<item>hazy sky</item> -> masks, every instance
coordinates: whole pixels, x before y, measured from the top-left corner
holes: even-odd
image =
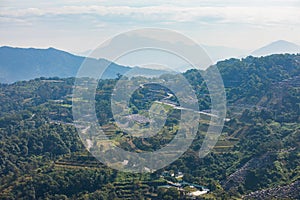
[[[27,47],[31,46],[45,48],[51,46],[57,48],[75,52],[79,52],[94,48],[107,39],[121,32],[133,29],[146,27],[165,28],[178,31],[190,37],[201,44],[226,46],[244,49],[255,49],[276,40],[283,39],[300,44],[300,0],[208,0],[173,0],[163,1],[154,0],[150,1],[142,0],[112,0],[108,1],[102,0],[81,1],[77,0],[35,0],[0,0],[0,45]]]

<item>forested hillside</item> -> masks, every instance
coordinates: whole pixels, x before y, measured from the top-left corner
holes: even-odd
[[[222,134],[212,152],[203,159],[199,159],[199,150],[207,129],[207,120],[201,120],[197,136],[188,151],[176,161],[164,169],[159,170],[152,174],[130,174],[110,169],[93,158],[85,148],[79,137],[73,124],[72,109],[72,94],[74,78],[40,78],[32,80],[0,85],[0,199],[187,199],[186,189],[180,192],[172,187],[162,187],[169,181],[179,181],[173,177],[168,180],[160,176],[165,171],[183,174],[182,181],[201,185],[209,189],[210,193],[196,197],[200,199],[276,199],[277,197],[289,199],[299,199],[300,159],[300,55],[287,55],[273,55],[259,58],[249,57],[242,59],[230,59],[217,64],[223,78],[227,97],[227,119]],[[105,133],[125,150],[139,152],[157,150],[170,141],[176,133],[178,121],[176,109],[168,108],[170,113],[165,126],[158,135],[146,139],[129,136],[117,129],[114,123],[110,109],[110,96],[118,79],[108,79],[99,81],[96,97],[96,109],[99,121],[105,128]],[[137,90],[130,102],[133,114],[143,114],[152,102],[165,97],[168,92],[163,88],[148,86]],[[199,101],[200,110],[210,110],[210,100],[206,86],[197,70],[190,70],[183,74],[194,88]],[[173,74],[167,77],[170,78],[178,76]]]

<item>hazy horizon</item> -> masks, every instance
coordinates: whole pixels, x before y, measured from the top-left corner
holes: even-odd
[[[169,1],[161,2],[156,0],[151,2],[143,1],[127,1],[126,3],[119,1],[112,2],[103,0],[83,2],[77,0],[59,1],[41,1],[37,2],[29,0],[20,2],[3,0],[0,7],[1,41],[0,46],[9,46],[43,48],[53,47],[71,52],[82,52],[95,48],[104,41],[122,32],[134,29],[152,27],[175,30],[191,38],[202,45],[231,47],[251,51],[277,40],[285,40],[293,43],[300,44],[300,39],[298,35],[300,28],[299,24],[300,14],[299,10],[300,2],[296,0],[287,0],[245,1],[231,0],[226,2],[218,0],[204,1],[189,0],[184,2],[178,1]]]

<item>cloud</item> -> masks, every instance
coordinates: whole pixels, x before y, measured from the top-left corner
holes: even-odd
[[[253,6],[257,7],[261,6],[265,7],[270,6],[300,6],[299,0],[263,0],[265,1],[257,0],[225,0],[183,0],[185,1],[179,0],[163,0],[165,1],[157,0],[130,0],[124,1],[116,0],[112,1],[102,0],[91,0],[87,1],[73,0],[67,0],[63,2],[66,5],[75,5],[79,4],[83,6],[86,5],[98,5],[100,4],[104,6],[125,6],[136,7],[159,6],[165,4],[170,6],[185,7],[194,7],[207,6],[220,7],[225,6],[223,7],[231,6],[229,7],[238,6],[236,7],[245,6]],[[51,3],[54,4],[62,4],[62,2],[57,0],[52,0]]]
[[[221,24],[231,23],[276,25],[281,24],[296,24],[300,23],[300,15],[299,8],[295,7],[235,7],[237,6],[229,7],[184,7],[160,5],[160,6],[135,7],[125,6],[99,6],[93,5],[91,6],[65,6],[57,8],[31,8],[14,10],[10,9],[1,9],[1,13],[0,16],[6,18],[17,18],[21,19],[28,17],[58,16],[63,15],[67,16],[78,15],[90,15],[107,20],[124,21],[125,18],[129,21],[153,21],[165,23],[172,22],[178,23],[183,22],[199,23],[203,22],[214,23],[223,23]]]
[[[0,26],[5,27],[1,29],[2,43],[6,43],[18,45],[18,41],[25,44],[29,43],[39,45],[39,41],[52,46],[56,40],[63,45],[75,47],[75,41],[79,38],[87,43],[93,38],[97,42],[99,37],[104,39],[119,32],[129,30],[133,28],[152,27],[173,29],[184,33],[200,41],[204,40],[211,44],[218,45],[232,46],[244,48],[244,45],[252,46],[261,45],[272,40],[283,39],[299,42],[300,12],[299,13],[300,0],[226,0],[167,0],[163,1],[159,0],[137,0],[117,1],[94,0],[88,1],[70,0],[64,1],[54,0],[50,1],[42,0],[38,1],[28,0],[21,1],[15,0],[2,0],[0,10]],[[23,36],[32,37],[31,41],[22,39],[21,35],[14,35],[21,32]],[[95,44],[90,41],[89,46]],[[71,34],[74,40],[69,39]]]
[[[20,26],[30,26],[33,24],[24,19],[20,18],[3,17],[1,17],[0,15],[0,24],[6,25],[6,27],[12,24]]]

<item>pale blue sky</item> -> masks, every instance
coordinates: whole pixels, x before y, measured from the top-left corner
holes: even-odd
[[[192,38],[201,44],[226,46],[244,49],[255,49],[275,40],[283,39],[300,44],[300,0],[246,0],[184,0],[162,1],[154,0],[150,2],[145,0],[110,1],[98,0],[85,1],[73,0],[60,1],[56,0],[49,1],[41,0],[37,1],[29,0],[0,0],[0,24],[1,46],[5,45],[27,47],[31,46],[45,48],[51,46],[69,51],[78,52],[92,49],[105,40],[121,32],[137,28],[152,27],[172,29],[180,32]]]

